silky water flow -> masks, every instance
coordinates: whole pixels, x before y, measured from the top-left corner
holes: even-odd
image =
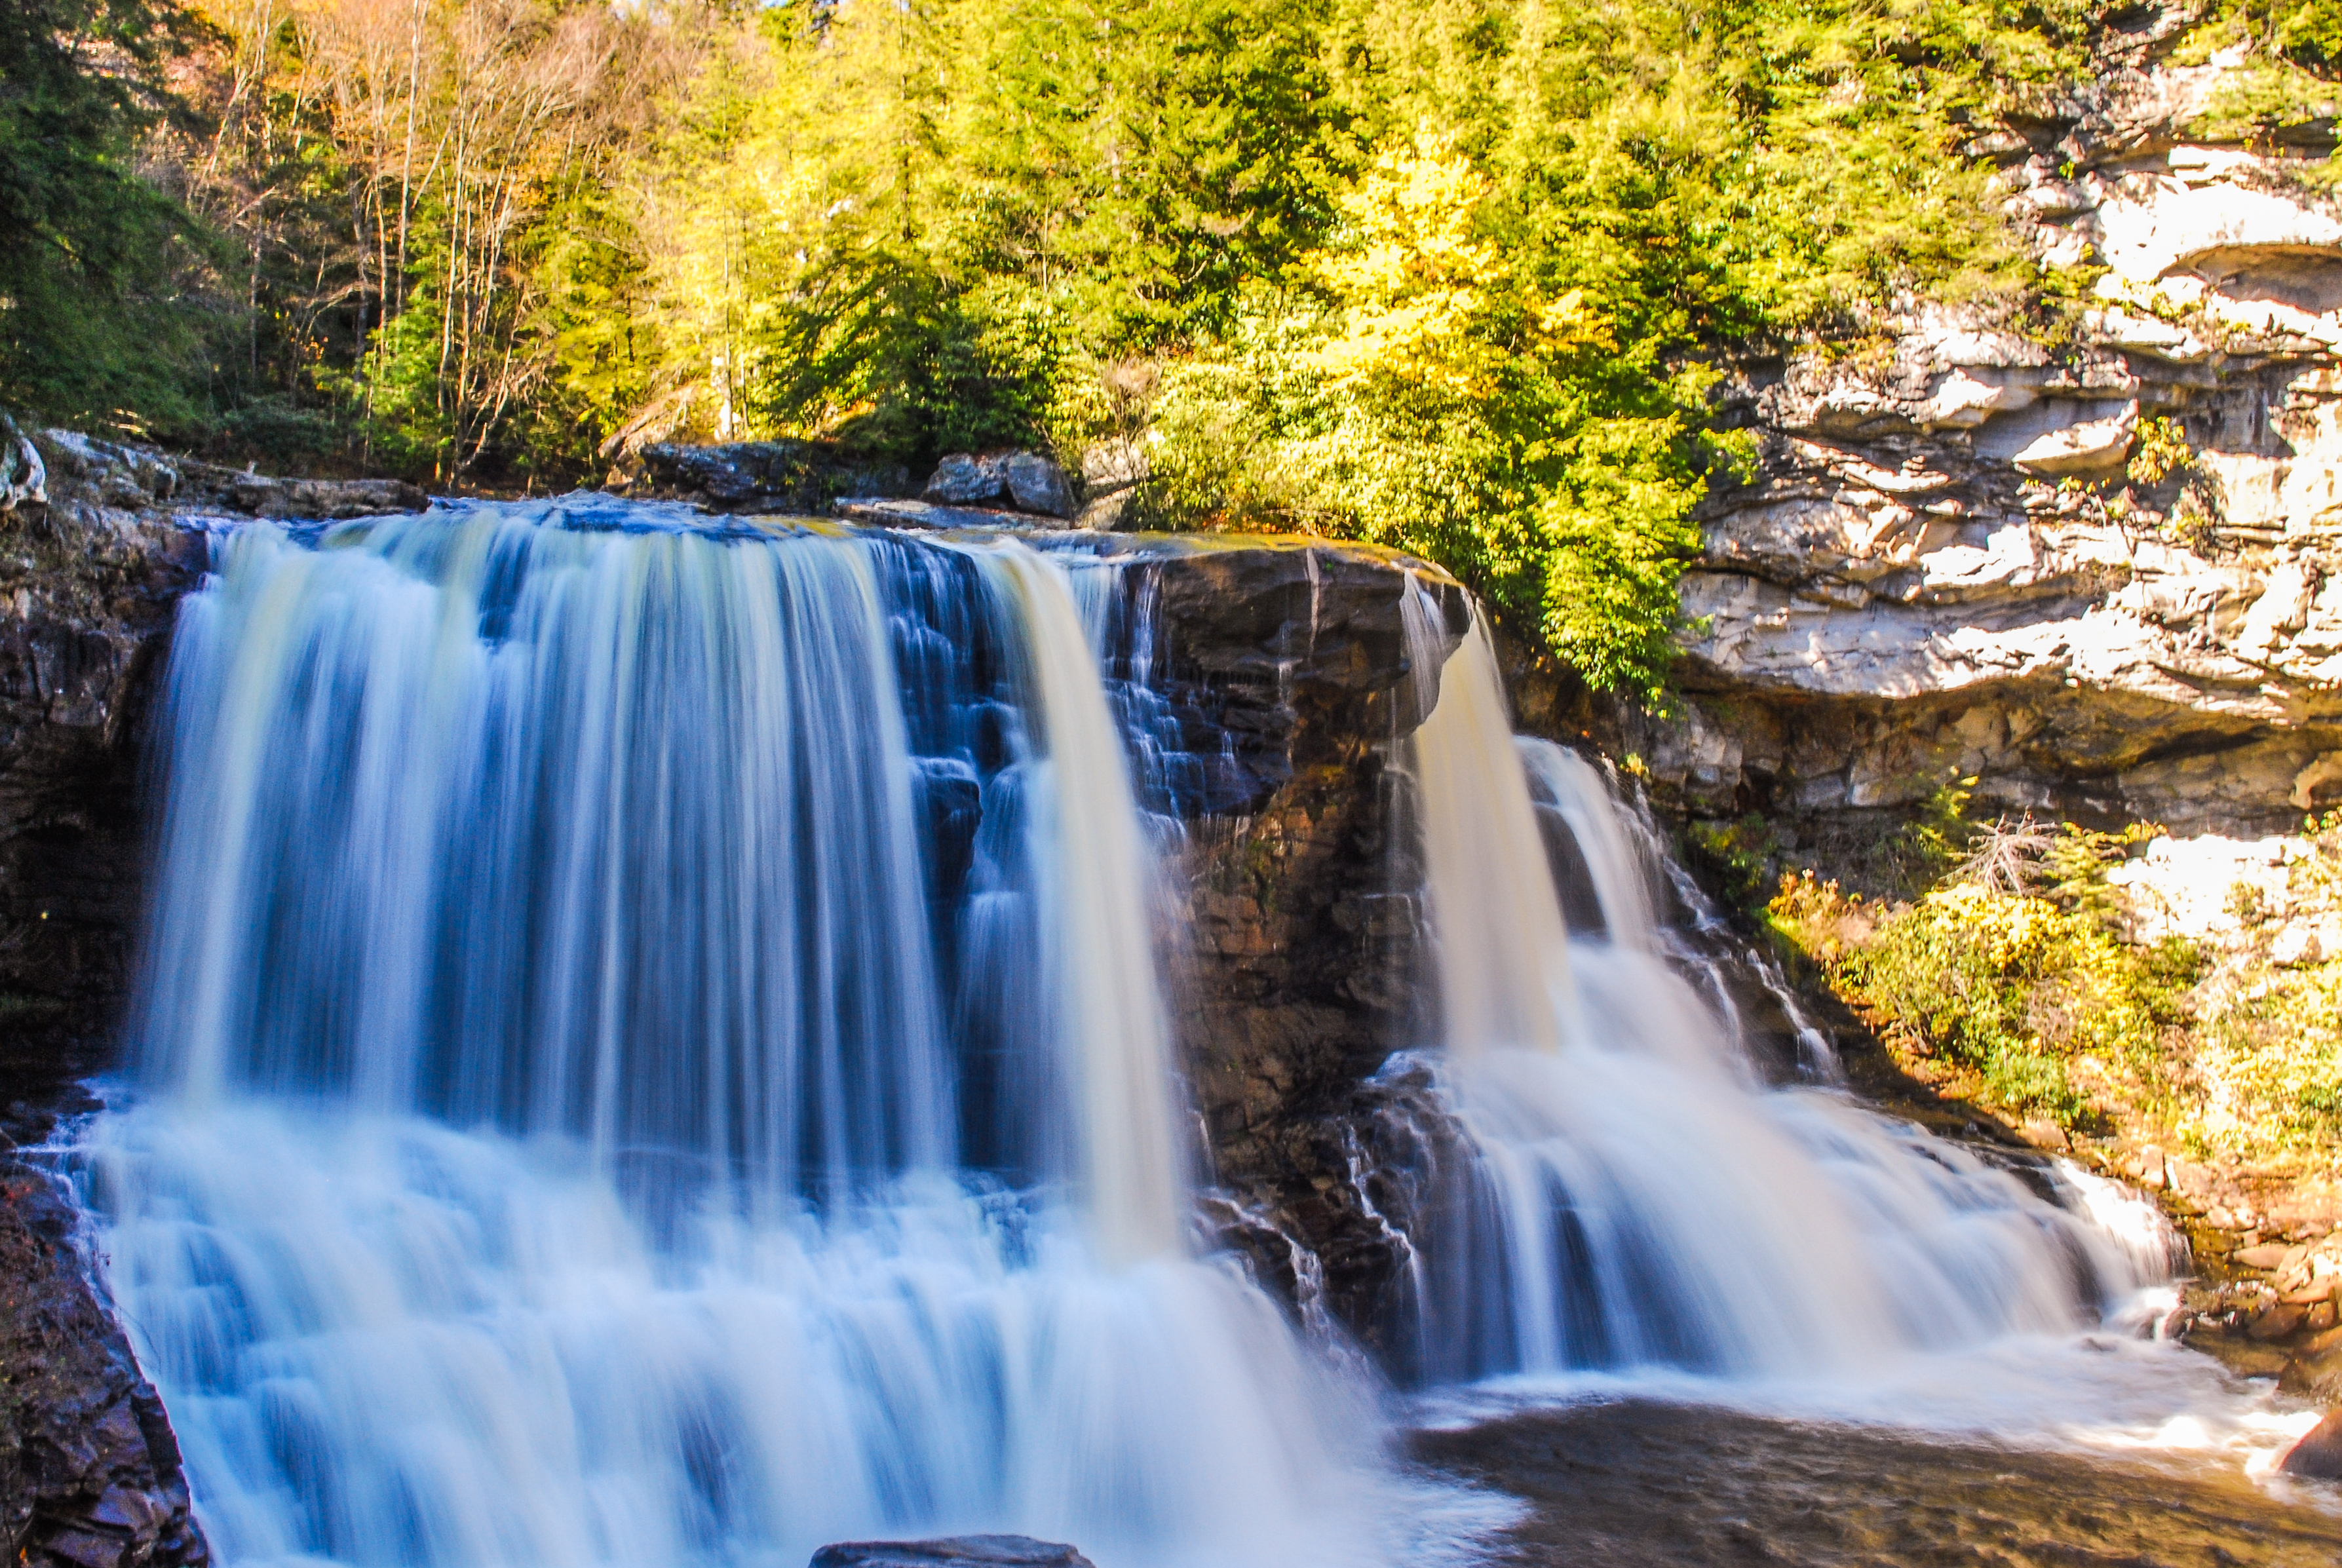
[[[2027,1183],[1971,1152],[1856,1105],[1831,1083],[1769,1085],[1655,921],[1653,844],[1592,764],[1548,741],[1514,736],[1489,638],[1476,625],[1446,664],[1436,708],[1413,738],[1411,763],[1439,1004],[1436,1046],[1395,1056],[1382,1081],[1426,1083],[1455,1136],[1409,1134],[1414,1226],[1406,1353],[1420,1383],[1472,1392],[1427,1397],[1422,1420],[1471,1419],[1526,1400],[1636,1394],[1717,1402],[1804,1417],[1993,1433],[2024,1442],[2214,1450],[2257,1467],[2308,1420],[2233,1387],[2209,1361],[2151,1338],[2180,1255],[2170,1228],[2144,1200],[2063,1161],[2039,1163]],[[1436,657],[1427,613],[1412,614],[1422,658]],[[1807,1057],[1807,1077],[1835,1069],[1826,1048]],[[1586,909],[1574,926],[1562,896],[1574,887]]]
[[[71,1155],[117,1304],[181,1437],[202,1519],[224,1563],[437,1568],[794,1568],[825,1541],[996,1529],[1076,1542],[1105,1568],[1432,1563],[1464,1552],[1504,1511],[1404,1480],[1380,1456],[1376,1399],[1225,1262],[1193,1256],[1180,1104],[1157,969],[1158,845],[1212,791],[1219,760],[1186,755],[1136,640],[1128,681],[1101,677],[1117,617],[1148,613],[1099,559],[816,527],[720,526],[665,509],[573,498],[297,532],[255,524],[222,538],[217,574],[183,606],[166,689],[167,796],[131,1074]],[[1414,1170],[1405,1377],[1426,1388],[1415,1420],[1476,1419],[1486,1402],[1631,1391],[1842,1419],[2050,1431],[2217,1445],[2252,1427],[2180,1351],[2100,1333],[2168,1270],[2152,1211],[2070,1170],[2071,1213],[1962,1152],[1816,1089],[1767,1088],[1656,915],[1650,836],[1586,762],[1514,735],[1484,633],[1445,660],[1424,602],[1409,599],[1420,728],[1408,749],[1440,1002],[1433,1041],[1385,1070],[1426,1083],[1447,1137]]]
[[[1190,1257],[1174,1090],[1146,901],[1147,844],[1067,568],[1013,543],[959,546],[811,530],[712,532],[649,508],[575,502],[565,510],[475,504],[300,536],[256,524],[225,538],[216,574],[184,608],[168,680],[169,790],[133,1080],[86,1132],[78,1163],[117,1303],[176,1425],[214,1551],[227,1564],[799,1566],[825,1541],[994,1529],[1077,1542],[1103,1565],[1378,1562],[1374,1421],[1292,1338],[1276,1306],[1225,1265]]]

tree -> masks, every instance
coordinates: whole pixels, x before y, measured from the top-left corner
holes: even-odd
[[[194,19],[169,0],[13,0],[0,11],[0,385],[5,395],[51,418],[77,423],[185,424],[196,412],[186,388],[199,348],[181,277],[196,235],[180,205],[139,175],[143,136],[175,109],[163,73],[201,32]]]

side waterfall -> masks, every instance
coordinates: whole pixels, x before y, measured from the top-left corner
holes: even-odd
[[[1421,1139],[1415,1168],[1414,1371],[1430,1382],[1580,1369],[1665,1366],[1742,1375],[1865,1375],[1907,1351],[1972,1345],[2013,1333],[2067,1334],[2093,1324],[2168,1269],[2156,1234],[2127,1246],[1963,1151],[1816,1091],[1767,1091],[1711,1007],[1663,954],[1644,865],[1599,774],[1551,743],[1515,739],[1486,634],[1476,631],[1448,661],[1436,709],[1412,742],[1440,1002],[1440,1052],[1399,1057],[1385,1074],[1424,1074],[1464,1134],[1460,1147]],[[1573,937],[1556,883],[1590,895],[1592,933]]]
[[[248,526],[184,612],[168,680],[169,789],[132,1086],[87,1133],[82,1169],[117,1303],[178,1429],[206,1530],[224,1563],[453,1567],[801,1563],[826,1540],[1001,1528],[1078,1542],[1103,1565],[1380,1562],[1369,1501],[1373,1423],[1296,1343],[1275,1306],[1228,1268],[1188,1256],[1182,1151],[1146,903],[1149,847],[1066,570],[1015,544],[957,546],[803,529],[710,531],[651,508],[578,501],[562,507],[470,505],[298,537]]]

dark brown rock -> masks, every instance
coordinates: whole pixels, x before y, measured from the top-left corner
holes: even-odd
[[[1376,1112],[1362,1085],[1396,1045],[1410,1043],[1425,1005],[1412,844],[1393,761],[1437,692],[1436,680],[1417,692],[1401,608],[1410,572],[1431,595],[1444,660],[1470,623],[1466,596],[1446,574],[1384,550],[1296,539],[1091,535],[1064,545],[1143,559],[1122,581],[1133,603],[1150,601],[1160,634],[1147,681],[1170,704],[1190,754],[1212,761],[1199,795],[1182,803],[1194,949],[1178,994],[1185,1074],[1206,1127],[1219,1191],[1204,1216],[1264,1284],[1309,1313],[1319,1307],[1367,1341],[1381,1339],[1407,1248],[1356,1179],[1361,1121]],[[1113,673],[1130,673],[1126,649]]]
[[[187,1568],[209,1561],[205,1543],[193,1518],[177,1447],[157,1395],[137,1369],[125,1336],[94,1291],[75,1241],[75,1213],[47,1175],[13,1163],[0,1167],[0,1529],[5,1529],[10,1562],[39,1568]]]
[[[180,476],[154,454],[43,435],[37,442],[48,460],[47,504],[0,514],[0,1106],[43,1096],[97,1065],[126,982],[143,843],[135,812],[140,719],[155,687],[177,599],[198,580],[208,560],[205,533],[155,509],[157,493],[176,493]]]
[[[2342,1480],[2342,1410],[2330,1413],[2316,1426],[2296,1442],[2279,1460],[2278,1469],[2285,1473],[2327,1480]]]
[[[808,1568],[935,1568],[940,1564],[969,1564],[978,1568],[1095,1568],[1076,1548],[1021,1536],[987,1534],[910,1542],[846,1543],[826,1546],[816,1553]]]

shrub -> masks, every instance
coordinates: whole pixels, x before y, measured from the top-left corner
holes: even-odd
[[[2110,847],[2125,835],[2090,834],[2069,825],[2041,842],[2027,868],[2013,876],[1989,844],[1967,863],[1994,867],[1994,881],[1951,879],[1909,903],[1880,912],[1810,876],[1787,878],[1767,911],[1775,929],[1819,966],[1834,989],[1876,1027],[1906,1048],[1976,1074],[1986,1099],[2012,1110],[2047,1115],[2069,1127],[2091,1119],[2092,1108],[2068,1071],[2076,1058],[2093,1057],[2146,1081],[2159,1080],[2165,1034],[2187,1017],[2186,995],[2200,963],[2191,944],[2176,941],[2144,948],[2127,944],[2111,929],[2105,874]]]

